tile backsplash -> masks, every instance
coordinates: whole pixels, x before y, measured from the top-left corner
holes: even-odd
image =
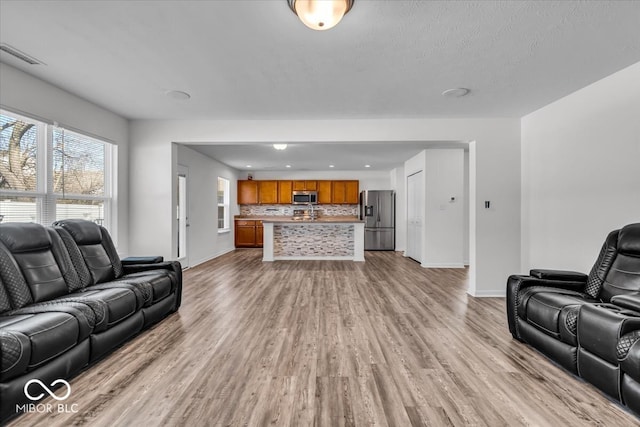
[[[292,216],[294,209],[306,209],[306,206],[294,205],[240,205],[240,216]],[[329,216],[358,216],[358,205],[326,205],[324,204],[315,206],[314,210],[319,211],[320,215]]]

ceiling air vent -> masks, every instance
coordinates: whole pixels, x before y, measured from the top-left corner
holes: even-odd
[[[0,43],[0,50],[9,54],[31,65],[43,65],[44,63],[36,59],[17,49],[5,43]]]

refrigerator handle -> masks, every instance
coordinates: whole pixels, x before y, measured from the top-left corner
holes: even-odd
[[[380,216],[380,198],[378,198],[377,201],[377,220],[375,221],[379,222],[381,221]]]

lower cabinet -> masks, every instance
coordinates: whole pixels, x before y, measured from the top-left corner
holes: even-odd
[[[244,248],[263,247],[263,226],[261,220],[235,220],[235,248]]]

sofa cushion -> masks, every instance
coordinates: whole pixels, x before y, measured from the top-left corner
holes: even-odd
[[[618,241],[618,249],[620,253],[633,256],[640,257],[640,223],[635,224],[631,224],[626,226],[621,229],[619,234]]]
[[[48,312],[29,315],[0,316],[0,328],[4,333],[1,337],[3,360],[3,366],[0,376],[3,380],[20,374],[39,366],[71,349],[80,341],[80,332],[77,320],[71,314],[59,312]],[[6,361],[4,356],[5,350],[9,356]]]
[[[175,284],[176,280],[175,275],[172,271],[166,270],[152,270],[148,271],[127,274],[118,280],[136,286],[147,287],[151,292],[151,303],[154,303],[168,296],[175,288]]]
[[[126,289],[119,288],[99,290],[90,287],[80,291],[76,292],[67,297],[60,298],[60,301],[71,300],[91,306],[94,311],[98,308],[102,306],[106,307],[106,317],[105,328],[100,328],[95,331],[98,332],[102,329],[108,328],[120,322],[135,313],[138,308],[136,297],[133,291]]]
[[[33,303],[31,292],[24,278],[20,272],[16,262],[4,244],[0,240],[0,279],[8,296],[12,309],[20,308]]]
[[[83,262],[90,273],[92,278],[91,284],[96,284],[116,279],[123,275],[122,264],[109,234],[106,229],[92,222],[78,219],[71,219],[58,221],[54,223],[54,228],[62,236],[60,230],[64,230],[72,239],[82,255]],[[81,262],[70,251],[73,262],[80,265]],[[83,275],[83,268],[76,265],[76,269]],[[69,248],[70,243],[65,240],[65,245]]]
[[[0,229],[0,241],[13,253],[17,253],[49,248],[51,245],[51,240],[46,230],[42,225],[33,223],[5,223]]]

